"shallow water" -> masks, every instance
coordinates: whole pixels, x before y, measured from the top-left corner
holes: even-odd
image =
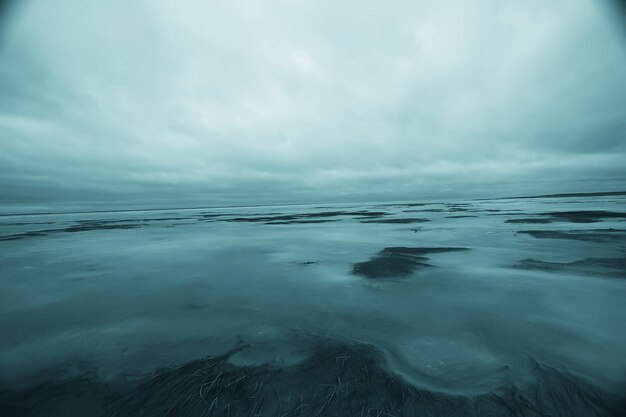
[[[477,395],[507,384],[521,385],[533,383],[532,360],[569,372],[608,391],[619,393],[626,387],[626,273],[623,260],[626,256],[626,196],[582,197],[439,202],[419,204],[385,203],[263,207],[0,216],[0,384],[5,388],[25,387],[84,369],[97,369],[99,377],[110,381],[123,374],[147,372],[230,350],[244,340],[251,345],[228,359],[236,365],[272,362],[294,364],[304,360],[320,338],[371,343],[384,353],[386,367],[419,388],[450,394]],[[355,273],[354,265],[375,259],[382,249],[396,247],[419,248],[468,248],[463,251],[429,253],[408,273],[377,277]],[[607,213],[558,215],[566,211]]]

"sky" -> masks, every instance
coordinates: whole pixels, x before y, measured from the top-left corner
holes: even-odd
[[[0,205],[52,206],[71,202],[116,205],[250,204],[347,201],[414,200],[429,198],[482,198],[511,195],[626,190],[626,33],[615,10],[596,0],[462,1],[388,0],[384,2],[325,0],[210,1],[206,0],[27,0],[8,7],[0,23]]]

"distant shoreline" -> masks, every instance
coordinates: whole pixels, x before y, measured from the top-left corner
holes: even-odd
[[[189,210],[239,208],[297,206],[304,206],[316,204],[346,204],[341,202],[324,203],[322,202],[311,202],[307,203],[286,203],[264,204],[254,204],[214,206],[179,207],[171,208],[146,208],[124,209],[95,210],[91,211],[57,211],[18,213],[0,213],[0,217],[25,216],[48,215],[83,214],[111,213],[130,212],[159,211]],[[566,193],[525,196],[518,196],[489,198],[459,199],[467,201],[490,201],[514,199],[554,198],[588,197],[605,196],[617,196],[626,195],[626,191],[609,191],[607,192]],[[376,203],[381,202],[358,202],[363,204]],[[400,203],[399,201],[396,202],[389,202],[389,204]]]
[[[474,199],[474,201],[504,200],[509,199],[522,199],[545,198],[558,198],[581,197],[610,196],[626,195],[626,191],[611,191],[607,192],[596,192],[574,193],[568,193],[550,194],[527,196],[514,196],[510,197],[488,198]]]

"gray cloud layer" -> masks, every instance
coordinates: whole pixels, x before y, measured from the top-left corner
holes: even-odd
[[[15,9],[0,39],[0,182],[3,203],[92,199],[168,199],[213,203],[396,198],[413,199],[422,196],[475,196],[626,188],[626,41],[610,10],[591,0],[523,1],[423,2],[394,0],[365,6],[363,1],[136,1],[32,0]]]

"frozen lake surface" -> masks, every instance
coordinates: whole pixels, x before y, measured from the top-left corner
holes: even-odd
[[[560,399],[573,415],[621,415],[626,385],[626,195],[609,196],[405,203],[384,203],[190,209],[1,216],[0,221],[0,374],[2,408],[16,415],[65,415],[53,407],[71,400],[81,415],[126,415],[106,408],[107,399],[90,391],[90,406],[69,399],[62,389],[44,395],[38,387],[67,385],[74,394],[78,378],[131,391],[158,368],[174,369],[201,358],[225,355],[220,363],[233,377],[232,388],[240,369],[257,369],[259,381],[279,368],[320,380],[310,359],[325,345],[339,361],[354,357],[366,346],[380,372],[421,392],[432,393],[431,401],[493,400],[506,387],[517,387],[538,416],[548,412],[524,389],[537,385],[537,367],[560,375],[540,382],[545,389],[563,390],[569,378],[590,388]],[[341,393],[350,399],[341,379],[327,399],[317,391],[308,393],[320,403],[303,406],[307,391],[290,379],[300,404],[278,391],[275,402],[259,387],[265,405],[221,402],[224,395],[198,394],[207,405],[167,415],[278,415],[340,415]],[[363,405],[353,415],[413,415],[396,404],[369,403],[365,392]],[[466,403],[459,403],[455,412],[474,415]],[[510,415],[524,411],[510,408]],[[204,386],[209,394],[211,378]]]

